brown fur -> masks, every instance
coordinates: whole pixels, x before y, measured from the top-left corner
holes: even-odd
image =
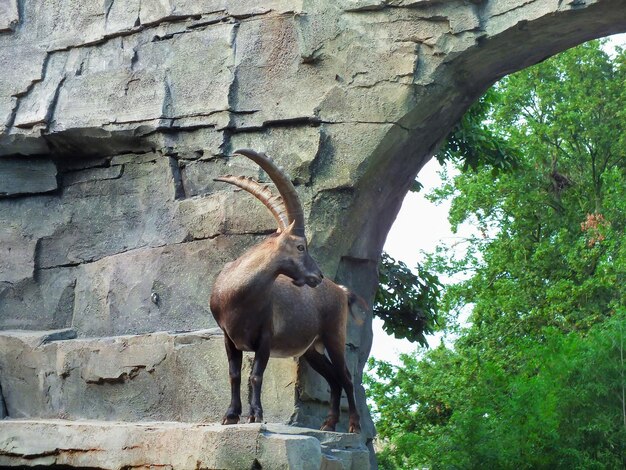
[[[269,357],[303,356],[315,370],[327,380],[331,389],[331,410],[321,429],[334,430],[339,418],[339,406],[342,387],[346,391],[350,412],[349,432],[360,432],[359,417],[355,404],[353,385],[344,358],[347,316],[351,305],[357,298],[346,289],[323,277],[319,269],[306,250],[306,238],[292,234],[291,225],[286,231],[275,234],[250,249],[234,262],[227,264],[216,279],[210,301],[210,308],[218,324],[224,332],[231,384],[231,403],[223,419],[223,424],[238,423],[241,412],[240,390],[242,351],[254,351],[255,355],[250,380],[252,391],[250,403],[249,422],[262,421],[262,408],[260,399],[262,379]]]
[[[233,424],[239,421],[242,410],[240,394],[242,351],[254,351],[255,355],[250,378],[250,403],[249,422],[262,421],[261,390],[263,375],[270,356],[281,357],[304,357],[310,365],[328,381],[331,391],[329,415],[321,427],[326,430],[334,430],[339,418],[341,390],[345,389],[349,408],[349,432],[360,432],[359,415],[356,409],[353,383],[345,361],[346,328],[348,311],[357,298],[344,287],[324,278],[318,266],[308,253],[302,206],[296,190],[287,176],[267,155],[248,149],[242,149],[235,152],[254,161],[270,176],[280,194],[280,198],[274,197],[268,188],[249,178],[226,176],[215,179],[240,187],[256,197],[273,213],[278,225],[278,231],[246,252],[235,261],[227,264],[216,278],[210,301],[210,308],[217,322],[224,332],[231,387],[231,402],[223,419],[223,424]]]

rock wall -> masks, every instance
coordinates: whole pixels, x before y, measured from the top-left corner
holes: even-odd
[[[6,0],[0,2],[0,261],[0,328],[34,330],[73,327],[80,338],[211,328],[215,326],[207,306],[212,280],[223,264],[275,228],[273,220],[257,202],[211,179],[226,172],[265,178],[251,162],[229,156],[235,148],[250,147],[271,154],[291,175],[305,206],[311,251],[326,273],[371,300],[376,287],[376,264],[387,232],[414,177],[464,110],[496,79],[590,38],[626,30],[625,0],[272,0],[265,2],[214,0],[53,0],[42,2]],[[350,325],[348,351],[358,379],[371,345],[370,322],[361,327]],[[298,378],[306,390],[321,386],[303,371]],[[420,220],[415,230],[416,244],[429,221]],[[306,402],[313,414],[322,408],[316,398]],[[6,393],[7,370],[0,371],[0,385]],[[366,415],[363,391],[358,388],[362,411]],[[371,423],[365,425],[365,436],[373,435]]]

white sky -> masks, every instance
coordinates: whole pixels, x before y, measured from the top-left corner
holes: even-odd
[[[454,235],[450,231],[450,226],[447,220],[449,204],[436,205],[426,200],[424,196],[434,188],[442,185],[438,173],[440,166],[434,157],[419,173],[418,180],[425,186],[419,193],[409,193],[406,197],[397,218],[388,235],[384,249],[391,256],[397,260],[402,261],[410,268],[414,268],[419,262],[423,261],[422,250],[426,252],[433,252],[439,242]],[[420,347],[405,340],[399,340],[386,334],[382,328],[383,321],[375,317],[373,323],[374,337],[371,355],[377,359],[398,364],[398,354],[411,352]],[[440,337],[428,337],[431,347],[437,345]]]
[[[410,268],[414,268],[419,262],[423,261],[422,251],[432,253],[439,242],[460,235],[451,233],[447,217],[450,205],[446,203],[437,206],[426,200],[424,196],[429,193],[432,189],[441,185],[441,180],[438,174],[440,167],[439,163],[433,158],[419,173],[418,180],[425,186],[419,193],[409,193],[406,197],[397,218],[388,235],[384,249],[388,254],[397,260],[402,261]],[[373,325],[374,337],[371,353],[374,358],[398,364],[398,357],[400,353],[408,353],[422,348],[405,340],[399,340],[386,334],[382,328],[382,321],[375,317]],[[626,48],[626,34],[619,34],[611,37],[607,48],[611,49],[617,45]],[[427,338],[431,347],[437,346],[441,340],[441,335],[434,335]],[[465,234],[472,232],[471,226],[460,227],[460,233]]]

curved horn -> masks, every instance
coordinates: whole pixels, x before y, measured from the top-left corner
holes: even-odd
[[[257,163],[268,175],[275,184],[282,197],[287,213],[289,223],[294,222],[293,233],[300,236],[305,236],[304,216],[302,206],[296,190],[291,181],[285,174],[268,156],[263,153],[258,153],[250,149],[238,149],[234,153],[243,155]]]
[[[244,176],[238,176],[227,175],[215,178],[214,181],[219,181],[232,184],[250,193],[262,202],[270,211],[276,220],[280,231],[286,230],[289,225],[289,223],[282,197],[274,195],[269,187],[261,184],[252,178]]]

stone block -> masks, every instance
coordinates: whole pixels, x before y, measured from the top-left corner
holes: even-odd
[[[220,235],[223,231],[225,219],[225,214],[226,202],[229,198],[226,192],[220,192],[201,197],[196,197],[184,199],[178,202],[177,207],[176,218],[182,222],[188,234],[187,238],[192,240],[213,239]]]
[[[225,129],[229,122],[229,115],[227,111],[211,113],[209,116],[200,116],[186,117],[173,119],[171,128],[177,131],[151,135],[149,139],[157,148],[162,148],[165,152],[174,154],[183,164],[189,160],[193,161],[202,157],[207,158],[222,156],[222,149],[225,144]]]
[[[111,41],[90,50],[80,63],[80,73],[75,73],[72,64],[66,65],[66,78],[58,90],[51,131],[58,132],[75,128],[93,128],[104,127],[114,130],[135,129],[138,122],[147,127],[147,131],[170,125],[162,119],[170,119],[209,115],[228,109],[228,91],[232,78],[233,52],[231,48],[232,24],[221,24],[180,34],[175,24],[152,33],[152,37],[164,39],[150,41],[148,33],[139,33],[117,41]],[[205,80],[207,69],[211,71],[212,80]],[[206,125],[214,124],[213,120]]]
[[[220,422],[230,400],[228,365],[221,333],[219,328],[188,333],[157,333],[144,335],[86,339],[66,339],[75,331],[36,332],[0,331],[0,383],[8,414],[11,418],[59,418],[135,421],[158,420],[171,420],[193,422]],[[290,359],[271,359],[266,372],[263,387],[264,418],[275,422],[288,422],[294,410],[297,363]],[[247,377],[250,373],[252,356],[246,353],[242,376]],[[242,396],[246,399],[245,380]]]
[[[22,232],[15,222],[10,222],[0,226],[0,283],[4,282],[11,284],[33,277],[35,249],[36,242],[28,237],[23,236]]]
[[[181,176],[186,195],[191,198],[191,197],[224,191],[233,189],[227,183],[213,181],[215,177],[231,174],[257,177],[258,169],[254,169],[244,161],[232,159],[219,158],[221,159],[208,160],[200,159],[193,161],[186,161],[182,163]]]
[[[25,278],[13,283],[4,279],[11,279],[5,272],[0,280],[0,329],[51,329],[68,327],[71,325],[74,308],[76,277],[76,268],[66,267],[39,271],[36,277]],[[13,273],[18,273],[26,266],[21,264]],[[26,276],[28,271],[24,270],[22,276]]]
[[[118,2],[112,1],[106,4],[107,7],[105,19],[105,30],[107,35],[119,34],[121,32],[131,31],[138,26],[138,21],[142,7],[158,2],[142,2],[142,0],[126,0],[123,2]]]
[[[258,460],[262,468],[272,468],[278,470],[319,470],[321,466],[322,458],[321,446],[318,440],[313,437],[296,435],[287,435],[267,434],[260,437],[259,444],[261,450]],[[276,466],[277,461],[282,464]]]
[[[121,470],[125,468],[162,468],[177,469],[206,468],[247,470],[251,468],[257,454],[256,447],[260,426],[236,426],[204,425],[168,422],[162,423],[106,423],[94,421],[76,422],[59,420],[45,421],[21,421],[5,420],[0,426],[0,466],[57,466],[114,470]]]
[[[279,447],[283,447],[282,453],[285,454],[289,443],[285,436],[300,438],[305,437],[318,441],[321,446],[321,460],[311,457],[320,470],[366,470],[370,469],[369,454],[360,435],[337,432],[326,432],[294,426],[288,426],[274,423],[265,425],[266,430],[265,434],[266,438],[274,436],[282,441]],[[293,446],[298,441],[297,439],[292,442]],[[303,468],[298,465],[292,468]],[[304,449],[300,451],[305,456]],[[274,443],[268,439],[266,442]]]
[[[322,463],[319,470],[346,470],[347,468],[343,461],[339,460],[332,456],[326,455],[322,455]]]
[[[74,171],[63,176],[63,186],[65,187],[77,184],[84,183],[107,180],[117,179],[122,177],[124,168],[123,165],[114,165],[112,166],[106,166]]]
[[[185,470],[193,468],[206,468],[228,470],[248,470],[252,468],[279,470],[322,470],[337,469],[370,470],[369,461],[360,467],[340,466],[329,466],[329,462],[349,464],[349,453],[362,454],[365,448],[361,443],[350,449],[324,444],[325,436],[332,433],[320,433],[311,437],[305,429],[293,428],[287,433],[271,431],[272,425],[255,424],[226,426],[168,422],[131,423],[114,422],[51,420],[5,420],[0,425],[0,466],[22,466],[20,467],[61,466],[68,468],[89,468],[101,470],[120,470],[130,468],[167,468],[173,470]],[[338,451],[344,456],[343,460],[332,457],[333,451]]]
[[[77,268],[73,317],[73,325],[78,329],[80,336],[101,336],[140,333],[162,329],[179,330],[190,330],[216,326],[208,306],[210,291],[214,278],[226,263],[237,258],[245,248],[259,238],[249,235],[242,237],[232,237],[224,236],[155,248],[145,248],[111,256],[95,262],[82,265]]]
[[[357,148],[369,154],[376,154],[387,136],[396,127],[391,124],[372,123],[346,124],[341,123],[337,124],[325,124],[322,129],[322,137],[323,141],[317,163],[317,173],[324,176],[324,182],[320,183],[319,192],[338,188],[342,189],[354,187],[365,169],[361,164],[361,160],[353,149]]]
[[[227,23],[219,23],[210,27],[189,31],[185,34],[180,34],[163,41],[152,42],[138,47],[135,69],[164,70],[163,85],[166,93],[163,111],[164,117],[175,118],[190,116],[208,116],[214,112],[229,110],[229,88],[233,79],[232,74],[234,59],[232,40],[235,25]],[[207,81],[206,76],[210,70],[211,79]],[[144,88],[141,83],[136,83],[138,89]],[[158,67],[154,66],[163,63]]]
[[[0,158],[0,197],[5,196],[12,196],[24,194],[30,194],[43,193],[53,191],[58,188],[57,177],[57,170],[55,164],[51,161],[47,159],[21,158]]]
[[[14,134],[19,133],[30,134],[34,137],[44,129],[53,114],[58,93],[67,76],[66,68],[75,70],[78,66],[77,62],[81,55],[77,50],[71,53],[59,53],[50,56],[45,65],[45,75],[42,80],[34,84],[27,95],[20,99],[13,124],[17,129],[12,130]]]
[[[72,265],[93,261],[118,253],[146,246],[156,246],[183,241],[186,234],[181,227],[172,226],[173,208],[168,202],[173,201],[175,192],[169,160],[153,154],[149,154],[142,159],[125,163],[121,169],[113,161],[109,170],[87,169],[71,173],[67,177],[69,185],[65,186],[62,197],[57,201],[58,209],[66,214],[62,223],[50,220],[55,224],[48,234],[41,239],[38,260],[38,268],[49,268],[57,266]],[[82,235],[89,233],[88,238]]]
[[[236,39],[237,49],[235,78],[237,85],[233,106],[238,113],[246,113],[247,121],[238,127],[260,127],[265,123],[315,118],[317,108],[327,89],[332,85],[310,65],[302,63],[299,51],[292,46],[299,43],[297,23],[292,16],[267,18],[267,21],[251,21],[242,23]]]

